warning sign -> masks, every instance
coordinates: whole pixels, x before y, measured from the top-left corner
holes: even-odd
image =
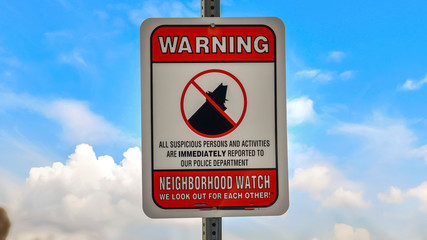
[[[149,217],[194,217],[272,215],[284,214],[288,206],[288,192],[286,127],[284,27],[281,21],[275,18],[204,18],[200,19],[148,19],[141,25],[142,109],[143,185],[144,210]]]

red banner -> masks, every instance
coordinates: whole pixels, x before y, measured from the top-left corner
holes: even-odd
[[[154,171],[153,180],[153,198],[156,204],[163,208],[202,208],[225,207],[238,207],[248,209],[268,206],[274,203],[277,197],[277,179],[276,170],[233,170],[231,171]]]
[[[215,26],[175,26],[161,26],[154,31],[151,38],[152,48],[152,62],[176,61],[183,62],[188,61],[192,62],[207,61],[275,61],[275,36],[273,32],[269,27],[260,25],[250,26],[252,25],[242,26],[223,25]]]

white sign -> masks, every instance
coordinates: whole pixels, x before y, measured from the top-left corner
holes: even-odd
[[[141,62],[142,118],[143,208],[147,216],[155,218],[176,217],[213,217],[271,215],[282,215],[289,207],[287,161],[285,59],[285,36],[283,22],[277,18],[170,18],[166,19],[147,19],[141,26]]]

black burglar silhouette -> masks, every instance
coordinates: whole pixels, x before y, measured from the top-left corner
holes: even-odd
[[[206,99],[205,103],[190,117],[188,121],[192,127],[201,133],[208,135],[216,135],[224,133],[228,131],[233,128],[233,125]],[[226,99],[227,86],[222,83],[212,92],[205,92],[224,112],[227,108],[224,106]]]

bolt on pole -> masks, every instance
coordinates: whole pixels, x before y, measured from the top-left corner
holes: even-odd
[[[216,218],[202,218],[202,230],[203,240],[221,240],[222,238],[222,219],[223,218],[220,217]],[[201,17],[220,17],[220,0],[201,0]]]

